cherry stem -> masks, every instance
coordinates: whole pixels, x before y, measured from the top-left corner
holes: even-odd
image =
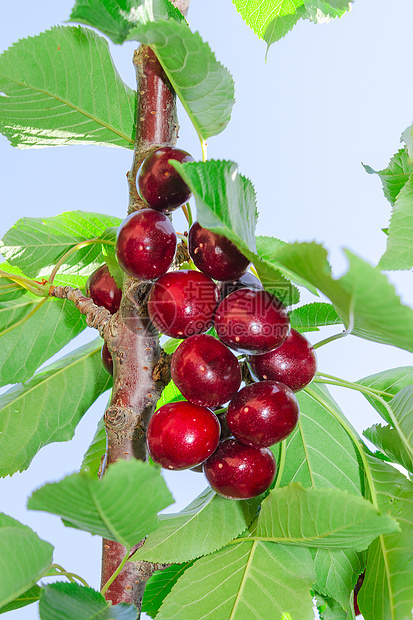
[[[202,161],[205,162],[207,161],[207,142],[201,138],[200,141],[201,141],[202,157]]]
[[[102,588],[101,590],[101,594],[104,595],[116,578],[120,573],[128,560],[130,553],[130,547],[127,547],[127,550],[125,555],[121,562],[117,568],[110,577]]]
[[[333,335],[313,345],[313,348],[316,349],[329,343],[342,338],[351,334],[348,330],[344,330],[346,331],[341,332],[338,334]]]
[[[54,569],[58,571],[59,575],[67,577],[67,578],[71,583],[75,583],[75,579],[76,580],[83,584],[85,587],[90,588],[89,584],[81,577],[74,573],[66,571],[61,565],[57,564],[52,564],[48,570],[48,573],[43,576],[54,576],[56,572],[50,572]]]
[[[46,289],[44,285],[40,284],[37,282],[26,277],[10,273],[0,270],[0,276],[10,280],[15,283],[15,285],[2,285],[5,286],[9,286],[11,287],[17,285],[21,287],[38,296],[45,296]]]
[[[52,284],[58,271],[67,259],[68,258],[82,248],[91,245],[99,243],[105,245],[110,245],[114,246],[116,244],[112,241],[99,239],[100,238],[92,239],[80,242],[68,250],[59,260],[56,264],[51,273],[48,279],[48,284]]]

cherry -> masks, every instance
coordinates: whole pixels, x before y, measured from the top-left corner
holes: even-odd
[[[96,305],[105,307],[112,314],[116,313],[119,308],[122,295],[122,291],[118,287],[106,264],[104,264],[92,273],[86,284],[86,294],[93,300]]]
[[[298,422],[299,412],[299,405],[293,392],[284,384],[274,381],[264,381],[243,387],[229,404],[227,414],[227,421],[229,429],[238,441],[249,446],[268,447],[286,438],[293,430]]]
[[[102,363],[106,371],[113,376],[113,361],[112,356],[108,348],[106,343],[104,343],[104,344],[101,351],[101,355]]]
[[[187,152],[176,148],[168,147],[164,147],[156,150],[146,157],[138,173],[138,187],[141,198],[152,208],[162,212],[173,210],[181,206],[188,201],[191,195],[191,191],[182,178],[169,162],[169,160],[173,160],[183,163],[195,161]]]
[[[193,335],[180,344],[172,356],[171,365],[171,373],[172,379],[185,398],[195,404],[210,407],[221,405],[229,401],[237,392],[241,383],[241,370],[237,359],[233,353],[217,339],[212,336],[204,334],[205,335]]]
[[[242,288],[246,288],[263,290],[263,286],[260,280],[250,272],[247,272],[238,279],[226,281],[218,282],[217,285],[221,295],[221,300],[222,300],[233,292]]]
[[[281,345],[289,334],[290,326],[288,314],[284,306],[277,298],[266,291],[241,288],[228,295],[218,306],[215,317],[215,329],[220,340],[229,347],[241,353],[258,354],[266,353]]]
[[[221,430],[220,431],[220,440],[222,440],[226,438],[231,436],[231,433],[228,427],[226,420],[226,414],[224,413],[220,413],[222,414],[217,414],[217,415],[220,425]],[[203,463],[194,467],[190,470],[196,473],[203,473]]]
[[[221,441],[216,451],[204,464],[203,468],[207,481],[215,492],[229,499],[248,499],[261,494],[269,487],[275,478],[276,470],[276,463],[272,452],[267,448],[262,448],[247,446],[234,439],[230,438]]]
[[[199,222],[194,222],[189,231],[188,240],[188,247],[189,253],[194,263],[198,269],[212,278],[218,280],[231,280],[239,278],[246,270],[249,266],[250,262],[237,248],[231,241],[224,236],[220,235],[200,226]]]
[[[262,355],[258,355],[248,356],[247,360],[253,377],[258,381],[269,379],[281,382],[288,386],[291,390],[296,391],[300,390],[310,383],[315,375],[317,367],[317,362],[315,352],[310,342],[300,333],[292,329],[289,335],[282,345],[276,349]]]
[[[185,401],[166,404],[156,411],[149,423],[147,431],[147,444],[150,455],[153,460],[164,468],[172,470],[181,470],[197,466],[208,458],[216,449],[219,441],[220,431],[220,425],[218,419],[211,410]]]
[[[191,270],[181,270],[173,272],[169,272],[162,276],[153,284],[148,301],[148,311],[150,319],[158,330],[171,337],[178,338],[185,338],[192,335],[206,332],[213,325],[213,316],[219,301],[219,290],[211,278],[199,272]]]
[[[143,209],[130,214],[121,224],[118,231],[116,246],[117,258],[122,269],[130,276],[145,280],[153,280],[166,273],[171,264],[175,254],[177,243],[177,237],[173,227],[168,217],[152,209]]]

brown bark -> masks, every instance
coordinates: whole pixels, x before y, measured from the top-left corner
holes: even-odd
[[[105,332],[107,344],[114,362],[114,385],[111,402],[104,416],[108,441],[103,473],[109,465],[120,459],[138,458],[145,461],[147,457],[145,434],[147,425],[163,389],[170,377],[169,361],[160,347],[158,334],[149,320],[146,310],[146,297],[151,284],[130,278],[125,281],[120,309],[110,322]],[[151,150],[164,146],[173,146],[177,140],[178,128],[176,109],[176,96],[166,76],[153,51],[148,46],[142,46],[135,52],[133,61],[136,68],[138,96],[136,140],[132,166],[128,174],[129,194],[129,213],[145,206],[139,197],[136,187],[136,177],[140,164]],[[128,562],[105,593],[105,599],[115,604],[122,602],[134,603],[140,611],[146,581],[160,566],[145,562]],[[103,539],[102,564],[102,586],[106,583],[124,558],[126,550],[121,544]],[[185,14],[190,0],[174,0],[174,4]]]

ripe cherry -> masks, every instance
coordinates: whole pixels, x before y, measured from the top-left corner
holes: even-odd
[[[158,149],[150,154],[144,161],[138,173],[138,187],[140,195],[145,202],[153,209],[163,212],[173,210],[181,206],[188,201],[191,195],[191,191],[179,174],[168,161],[173,160],[183,163],[195,161],[187,152],[176,148],[168,147],[164,147]]]
[[[299,413],[299,406],[296,398],[292,390],[283,384],[275,381],[264,381],[257,383],[251,384],[242,388],[229,404],[227,414],[227,421],[229,428],[236,439],[240,442],[249,446],[268,447],[286,438],[294,429],[298,421]]]
[[[112,356],[107,346],[106,341],[103,346],[101,351],[101,355],[102,363],[106,371],[113,376],[113,361]]]
[[[175,254],[177,243],[177,236],[169,219],[163,214],[151,209],[143,209],[133,213],[126,218],[119,227],[116,245],[117,258],[122,269],[130,276],[144,280],[153,280],[166,273],[171,264]]]
[[[182,270],[173,272],[169,272],[162,276],[153,284],[148,301],[148,311],[150,319],[158,330],[171,337],[178,338],[185,338],[192,335],[206,332],[213,325],[213,316],[219,301],[219,291],[213,280],[204,274],[191,270]]]
[[[150,455],[154,462],[160,464],[163,468],[173,470],[181,470],[197,466],[208,458],[216,449],[219,441],[220,431],[220,425],[218,419],[212,411],[205,407],[201,407],[185,401],[164,405],[155,412],[149,423],[147,431],[147,444]]]
[[[248,363],[253,377],[258,381],[270,379],[281,382],[288,386],[291,390],[296,391],[300,390],[310,383],[316,374],[317,366],[317,361],[315,352],[310,342],[300,333],[292,329],[289,335],[282,345],[276,349],[262,355],[248,356]]]
[[[251,262],[244,256],[231,241],[224,236],[220,235],[200,226],[199,222],[194,222],[189,231],[188,242],[188,247],[189,253],[194,263],[199,270],[216,280],[231,280],[239,278],[244,273]]]
[[[234,439],[230,438],[221,441],[216,451],[204,464],[204,473],[209,484],[215,492],[229,499],[248,499],[261,494],[269,487],[275,478],[276,470],[276,463],[272,452],[267,448],[262,448],[247,446]]]
[[[215,329],[220,340],[229,347],[241,353],[260,354],[270,351],[282,344],[288,336],[290,329],[290,325],[287,311],[283,305],[277,298],[266,291],[244,288],[235,291],[225,298],[218,307],[215,316]]]
[[[112,314],[116,313],[119,308],[122,296],[122,292],[118,287],[106,264],[104,264],[94,271],[89,278],[86,284],[86,294],[93,300],[96,305],[105,307]]]
[[[247,288],[261,290],[264,288],[260,280],[250,272],[247,272],[238,279],[218,282],[217,285],[221,295],[221,300],[222,300],[233,292],[242,288]]]
[[[195,404],[210,407],[221,405],[229,401],[237,392],[241,383],[241,370],[237,359],[233,353],[217,339],[208,334],[191,336],[179,345],[172,357],[171,364],[171,373],[172,379],[185,398]]]

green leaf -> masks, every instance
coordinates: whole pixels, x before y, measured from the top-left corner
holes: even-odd
[[[0,609],[0,614],[15,610],[26,606],[39,600],[41,591],[41,588],[36,584],[28,590],[16,598],[11,602]]]
[[[119,289],[122,290],[125,273],[121,268],[117,260],[116,254],[114,246],[103,245],[102,248],[104,260],[108,268],[110,273],[114,279]]]
[[[28,527],[0,512],[0,546],[1,550],[0,569],[0,609],[20,597],[35,585],[52,562],[53,546],[42,540]]]
[[[229,122],[234,101],[234,84],[229,71],[218,62],[208,44],[203,41],[198,33],[192,33],[185,21],[180,22],[169,20],[137,26],[131,30],[128,36],[128,40],[136,40],[148,45],[152,48],[193,124],[201,140],[205,140],[222,132]]]
[[[290,321],[292,327],[298,331],[302,332],[315,331],[319,331],[320,327],[332,325],[341,324],[342,322],[334,308],[331,304],[320,302],[315,302],[313,303],[307,304],[293,310],[289,314]]]
[[[262,503],[254,536],[261,540],[301,545],[318,548],[363,550],[380,534],[394,532],[399,529],[397,522],[386,514],[380,514],[368,500],[336,489],[306,489],[299,483],[293,483],[286,487],[272,490]]]
[[[379,262],[378,267],[383,270],[397,270],[410,269],[413,265],[413,173],[400,191],[395,201],[392,215],[388,231],[387,245],[386,250]]]
[[[156,571],[149,579],[145,587],[142,605],[142,611],[149,615],[152,619],[156,617],[163,602],[172,590],[172,588],[178,580],[184,573],[186,569],[192,566],[193,562],[182,564],[173,564],[165,569],[164,570]]]
[[[304,5],[304,0],[232,0],[237,10],[241,15],[244,20],[259,38],[263,38],[269,26],[275,21],[280,18],[292,18],[298,9]]]
[[[413,460],[411,456],[406,450],[396,430],[391,425],[383,426],[376,424],[363,431],[363,435],[373,443],[378,448],[388,456],[392,462],[397,463],[401,465],[413,474]]]
[[[327,261],[327,252],[323,247],[315,243],[295,243],[283,246],[275,253],[274,258],[277,262],[311,283],[329,298],[346,327],[353,335],[384,344],[390,344],[413,352],[413,310],[401,304],[394,288],[383,274],[347,250],[346,252],[350,265],[349,271],[339,279],[334,279],[331,274],[331,269]]]
[[[364,495],[364,472],[360,463],[357,449],[349,435],[343,428],[337,418],[344,417],[338,406],[330,396],[327,390],[313,383],[311,387],[296,394],[300,408],[300,415],[298,424],[295,431],[286,439],[286,458],[281,480],[281,486],[287,485],[291,482],[300,482],[304,487],[333,488],[345,490],[356,495]]]
[[[402,133],[401,140],[405,142],[407,151],[410,158],[413,158],[413,125],[411,125]]]
[[[365,565],[362,554],[356,552],[350,551],[323,549],[311,549],[317,578],[313,588],[324,596],[337,600],[343,609],[347,610],[350,598],[359,575],[363,572]]]
[[[133,556],[134,560],[145,560],[157,563],[178,563],[191,560],[197,557],[211,553],[224,546],[248,528],[256,516],[260,498],[241,501],[232,501],[215,494],[211,489],[207,487],[192,503],[179,513],[159,515],[160,524],[156,531],[149,535],[144,544]]]
[[[157,402],[156,409],[158,409],[162,406],[174,402],[182,401],[186,400],[181,393],[172,380],[168,384],[163,391],[161,397]]]
[[[71,275],[57,273],[52,284],[56,285],[71,286],[77,288],[84,289],[87,281],[87,276],[80,276],[76,274],[69,274]],[[22,271],[18,266],[13,266],[6,262],[0,262],[0,271],[6,272],[12,276],[16,275],[19,276],[24,276]],[[41,278],[40,283],[46,284],[46,278]],[[26,292],[26,289],[22,288],[23,292]],[[0,301],[2,301],[1,296],[0,297]]]
[[[161,607],[156,620],[215,620],[219,619],[243,620],[251,618],[268,619],[270,610],[271,620],[286,620],[291,618],[303,620],[313,620],[314,616],[310,587],[314,580],[314,570],[310,554],[307,548],[256,542],[241,542],[227,547],[211,555],[206,556],[196,561],[193,566],[187,569]]]
[[[164,351],[169,354],[172,354],[182,342],[182,339],[170,338],[167,340],[161,345]]]
[[[369,166],[362,164],[368,174],[377,174],[382,182],[384,195],[393,206],[398,195],[409,179],[411,174],[413,174],[413,162],[408,153],[406,148],[401,149],[394,155],[386,169],[380,171],[376,171]]]
[[[348,611],[345,611],[338,601],[333,598],[322,596],[317,592],[315,597],[317,605],[317,609],[320,615],[321,620],[355,620],[354,609],[354,597],[352,594],[347,604]]]
[[[237,166],[234,162],[210,160],[206,162],[197,162],[186,164],[172,163],[190,187],[194,194],[197,206],[197,218],[200,225],[226,237],[232,241],[244,255],[254,262],[265,288],[288,304],[296,303],[299,298],[298,291],[282,274],[278,268],[274,266],[264,258],[258,256],[255,233],[258,215],[256,207],[256,200],[254,188],[250,180],[239,174]],[[271,242],[281,247],[283,242],[272,238]]]
[[[325,23],[337,17],[341,17],[350,10],[351,6],[352,0],[303,0],[310,20],[316,23]]]
[[[90,588],[83,587],[75,583],[60,582],[47,585],[42,589],[39,608],[40,616],[41,620],[67,620],[71,619],[82,620],[138,620],[138,609],[133,605],[128,605],[124,603],[113,606],[108,604],[102,594]]]
[[[307,8],[303,5],[297,6],[294,13],[283,15],[278,15],[267,27],[263,37],[267,45],[267,52],[271,45],[285,36],[296,24],[299,20],[308,17]]]
[[[406,478],[391,466],[371,456],[367,455],[378,504],[380,511],[388,513],[399,520],[400,532],[381,536],[373,542],[368,551],[366,572],[363,585],[358,595],[358,604],[365,620],[375,620],[383,618],[395,620],[404,620],[410,618],[413,605],[413,504],[412,500],[413,486]]]
[[[0,277],[0,303],[10,301],[17,299],[22,296],[26,292],[24,288],[18,284],[9,279],[5,277]],[[0,263],[0,271],[2,268],[4,263]]]
[[[67,525],[116,541],[130,548],[158,526],[157,512],[169,505],[173,499],[158,469],[148,464],[135,460],[118,462],[112,465],[103,479],[98,481],[91,479],[87,473],[83,472],[69,476],[57,483],[47,484],[32,494],[28,504],[29,509],[48,511],[61,516]]]
[[[71,301],[36,297],[30,294],[26,294],[10,302],[0,302],[0,385],[6,385],[10,383],[23,382],[32,377],[37,368],[55,354],[63,347],[86,328],[85,319]]]
[[[413,385],[413,366],[408,366],[404,367],[399,367],[383,371],[366,377],[356,382],[363,386],[369,387],[395,396],[400,391],[410,385]],[[391,423],[391,418],[385,406],[377,399],[365,393],[364,395],[369,402],[379,413],[386,422]],[[392,400],[391,396],[382,395],[380,397],[388,403]]]
[[[116,44],[122,44],[127,38],[132,28],[140,23],[155,22],[162,20],[174,19],[180,21],[184,19],[183,15],[172,3],[167,0],[109,0],[76,0],[69,21],[85,24],[98,29],[106,35]]]
[[[100,357],[101,340],[97,339],[69,354],[46,368],[26,383],[17,385],[0,396],[0,475],[5,476],[26,469],[39,450],[44,446],[57,441],[68,441],[73,437],[77,424],[88,409],[99,396],[110,387],[112,379],[103,368]]]
[[[91,212],[74,211],[47,218],[21,218],[4,236],[0,245],[0,251],[10,264],[19,267],[27,276],[32,277],[46,276],[50,275],[51,269],[66,252],[78,244],[103,237],[109,227],[122,223],[119,218]],[[97,242],[92,244],[88,244],[71,255],[59,269],[59,273],[68,274],[89,275],[104,262],[101,243]]]
[[[134,148],[136,94],[121,79],[112,61],[106,40],[89,29],[78,27],[56,27],[37,36],[20,40],[0,56],[0,90],[5,96],[0,97],[0,130],[10,141],[12,145],[20,148],[88,144]]]
[[[80,468],[82,470],[86,470],[93,479],[98,479],[98,474],[102,460],[106,450],[106,444],[107,442],[104,418],[101,418],[98,424],[96,432],[89,447],[84,456]]]

